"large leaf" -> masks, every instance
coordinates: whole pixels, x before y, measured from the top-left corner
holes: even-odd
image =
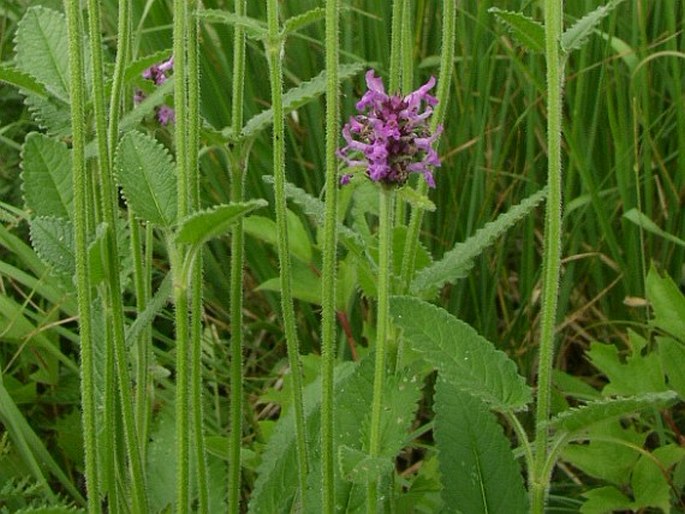
[[[602,20],[612,12],[623,0],[611,0],[608,4],[597,8],[584,16],[575,23],[564,32],[561,39],[562,49],[568,53],[574,50],[581,48]]]
[[[286,114],[301,107],[306,104],[324,94],[326,90],[326,72],[322,71],[319,75],[287,91],[283,96],[283,107]],[[273,123],[273,113],[270,108],[256,115],[249,120],[244,127],[242,133],[243,137],[251,136],[268,127]],[[364,68],[366,64],[358,63],[350,64],[341,65],[339,71],[339,80],[342,81],[350,78],[361,72]]]
[[[555,429],[570,433],[581,431],[599,422],[631,414],[647,408],[661,408],[674,402],[677,398],[677,394],[671,391],[657,393],[647,393],[629,397],[605,399],[594,401],[579,407],[562,412],[550,420],[550,426]]]
[[[423,355],[426,361],[439,370],[441,379],[446,381],[456,388],[477,397],[495,409],[504,412],[525,409],[532,399],[530,389],[523,378],[517,372],[515,363],[467,324],[440,308],[415,298],[398,296],[391,298],[390,310],[396,326],[402,329],[404,338],[409,341],[413,349]]]
[[[435,413],[435,436],[443,484],[443,499],[446,507],[445,512],[471,514],[523,514],[528,512],[528,503],[520,467],[515,460],[508,440],[494,415],[490,413],[487,406],[478,399],[464,392],[439,376],[436,388],[434,407]]]
[[[256,209],[263,207],[268,203],[264,200],[258,199],[245,202],[219,205],[205,210],[194,213],[186,218],[181,222],[176,234],[176,242],[198,246],[212,239],[225,234],[232,225],[242,217]]]
[[[535,20],[519,12],[506,11],[494,7],[489,9],[489,12],[493,13],[508,29],[518,44],[530,51],[538,53],[544,53],[545,49],[545,35],[544,26]]]
[[[62,13],[40,6],[34,6],[29,8],[17,27],[15,46],[16,55],[15,62],[18,69],[29,74],[45,85],[51,93],[64,101],[68,101],[69,81],[68,50],[67,28],[65,18]]]
[[[123,190],[125,198],[136,214],[141,218],[158,226],[169,227],[175,223],[177,215],[177,188],[175,171],[170,154],[163,146],[152,137],[137,131],[126,133],[119,144],[116,154],[116,166],[118,178]]]
[[[73,231],[72,223],[64,218],[50,217],[38,217],[30,221],[30,235],[32,244],[36,252],[44,262],[53,267],[56,272],[66,274],[70,276],[75,273],[75,257]]]
[[[23,189],[26,208],[32,211],[35,216],[52,216],[64,218],[73,218],[73,193],[71,175],[71,152],[64,143],[35,132],[27,135],[22,150],[22,169]]]
[[[453,249],[445,253],[442,259],[418,272],[412,283],[411,290],[415,295],[422,295],[447,283],[453,283],[457,280],[466,276],[473,266],[476,258],[499,237],[506,233],[511,227],[526,216],[541,202],[546,198],[547,188],[545,187],[484,226],[465,241],[456,245]]]

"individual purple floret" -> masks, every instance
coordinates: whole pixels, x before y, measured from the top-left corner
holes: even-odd
[[[431,77],[423,86],[404,97],[386,94],[382,79],[375,76],[374,70],[369,70],[366,75],[368,90],[356,105],[359,114],[352,116],[344,126],[342,132],[347,145],[340,149],[338,154],[349,167],[362,166],[371,180],[388,185],[402,186],[407,180],[410,173],[421,173],[430,187],[435,187],[432,169],[441,165],[433,145],[442,130],[440,125],[433,134],[427,123],[438,100],[428,93],[435,84],[435,78]],[[349,183],[351,176],[346,174],[341,177],[341,185]]]
[[[154,64],[143,71],[142,75],[144,79],[152,80],[158,86],[164,84],[168,78],[166,73],[173,69],[173,55],[169,59],[158,64]],[[175,121],[175,113],[174,109],[167,105],[161,105],[156,109],[157,119],[161,125],[166,125]],[[137,105],[143,101],[146,97],[145,93],[140,90],[136,90],[134,94],[134,103]]]

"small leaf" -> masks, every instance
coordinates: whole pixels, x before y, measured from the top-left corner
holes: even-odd
[[[287,209],[287,227],[289,239],[289,249],[291,254],[300,260],[305,263],[310,263],[312,259],[312,250],[308,235],[301,221],[297,215],[291,211]],[[277,245],[277,231],[276,224],[271,218],[253,215],[244,220],[244,232],[252,236],[275,246]]]
[[[685,370],[685,345],[675,339],[664,337],[657,337],[658,349],[662,368],[668,379],[668,386],[673,390],[677,392],[681,400],[685,400],[685,373],[682,372]]]
[[[565,411],[552,418],[549,423],[552,428],[572,433],[584,430],[594,424],[603,421],[635,413],[646,408],[662,408],[674,402],[678,395],[671,391],[658,393],[647,393],[629,397],[603,399],[591,402],[580,407]]]
[[[45,263],[53,267],[56,272],[72,276],[75,271],[75,261],[73,231],[73,227],[70,221],[62,218],[52,217],[38,217],[30,221],[30,235],[32,244],[36,252]]]
[[[31,75],[23,71],[17,69],[6,64],[0,64],[0,81],[20,89],[25,92],[29,92],[39,97],[47,97],[48,93],[46,88],[43,84],[39,82]]]
[[[22,150],[22,168],[23,190],[26,207],[32,211],[38,217],[58,217],[67,219],[73,217],[73,193],[71,175],[71,152],[65,144],[42,134],[33,132],[27,135]]]
[[[583,514],[605,514],[609,512],[629,511],[633,509],[633,501],[616,488],[612,486],[605,486],[596,488],[582,494],[587,500],[581,507],[579,511]]]
[[[636,208],[632,208],[622,216],[649,233],[652,233],[680,246],[685,247],[685,240],[679,238],[663,230],[654,222]]]
[[[342,475],[344,479],[355,484],[366,484],[371,481],[376,480],[393,469],[393,461],[385,457],[372,457],[363,451],[343,445],[338,448],[338,462]]]
[[[36,124],[42,129],[46,131],[49,136],[70,137],[72,128],[71,126],[70,109],[67,103],[52,96],[46,97],[42,97],[36,94],[26,91],[22,91],[25,96],[25,102],[32,117]]]
[[[415,189],[411,187],[402,187],[396,191],[399,198],[409,203],[413,208],[425,210],[433,213],[436,209],[435,204],[426,196],[421,194]]]
[[[541,53],[545,53],[545,33],[544,26],[535,20],[519,12],[506,11],[494,7],[489,9],[489,12],[495,14],[499,21],[505,25],[515,40],[519,45],[532,52]]]
[[[442,495],[446,508],[443,512],[478,514],[524,514],[528,512],[528,502],[520,467],[514,458],[509,442],[497,420],[484,403],[455,387],[439,375],[436,387],[434,407],[435,413],[435,437],[443,485]]]
[[[283,96],[283,107],[285,115],[301,107],[324,94],[326,90],[326,72],[324,70],[317,76],[287,91]],[[258,132],[270,126],[273,122],[273,113],[270,108],[256,115],[249,120],[244,127],[241,134],[244,137],[253,136]],[[366,64],[360,63],[341,65],[339,71],[339,80],[342,81],[350,78],[361,72],[364,68]]]
[[[63,13],[41,6],[34,6],[29,8],[24,16],[18,24],[15,42],[15,49],[16,53],[15,62],[18,69],[32,76],[47,87],[50,92],[66,102],[68,98],[69,84],[68,45],[66,21]]]
[[[246,202],[219,205],[193,214],[182,220],[176,234],[176,242],[184,244],[199,246],[214,238],[224,235],[235,222],[252,211],[267,205],[267,201],[259,199]]]
[[[133,131],[126,134],[121,140],[116,152],[116,164],[117,176],[122,187],[124,196],[136,215],[144,220],[162,227],[169,227],[175,223],[177,214],[176,181],[175,171],[170,154],[160,143],[150,136],[137,131]]]
[[[515,363],[474,330],[471,326],[456,318],[444,310],[423,301],[410,297],[396,296],[391,298],[390,309],[396,326],[402,329],[404,338],[411,343],[412,348],[423,355],[426,361],[439,370],[441,379],[489,404],[493,408],[502,412],[525,409],[532,400],[531,392],[524,379],[517,372]]]
[[[172,293],[172,279],[171,274],[167,274],[164,278],[151,300],[147,304],[146,308],[140,312],[135,320],[127,329],[125,334],[125,338],[127,346],[132,347],[144,329],[151,325],[155,318],[167,304]]]
[[[241,27],[245,30],[247,35],[253,39],[265,39],[268,34],[266,23],[257,19],[245,16],[239,16],[231,12],[217,9],[206,9],[198,11],[197,16],[210,22],[218,22]]]
[[[445,253],[442,259],[425,268],[418,273],[412,283],[411,288],[412,293],[419,296],[434,288],[439,288],[448,283],[453,283],[457,280],[466,276],[473,266],[476,258],[499,237],[504,234],[519,221],[529,214],[536,206],[546,198],[547,188],[545,187],[498,217],[493,221],[488,223],[465,241],[456,245],[453,249]]]
[[[641,455],[633,471],[631,478],[631,484],[635,498],[634,509],[641,510],[650,507],[657,507],[663,512],[671,512],[671,485],[664,475],[663,470],[667,470],[677,463],[685,458],[685,449],[673,444],[668,444],[655,449],[650,455]]]
[[[616,8],[624,0],[612,0],[606,5],[600,6],[593,11],[587,14],[570,27],[564,31],[561,40],[562,49],[567,53],[580,48],[585,44],[589,37],[604,18],[610,14],[612,10]]]
[[[321,7],[316,7],[302,14],[291,17],[284,22],[282,33],[287,36],[288,35],[298,31],[303,28],[324,18],[325,14],[325,9]]]
[[[165,49],[146,56],[131,63],[126,67],[125,74],[125,79],[126,83],[130,83],[140,78],[146,69],[153,65],[166,60],[172,55],[173,51],[172,49]]]
[[[685,297],[671,278],[667,276],[661,277],[653,264],[648,273],[646,280],[646,290],[647,298],[653,307],[654,313],[653,325],[685,343]]]

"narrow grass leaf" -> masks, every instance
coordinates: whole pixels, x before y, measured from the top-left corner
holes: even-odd
[[[495,14],[498,20],[505,25],[517,44],[532,52],[539,53],[544,53],[545,49],[545,39],[544,26],[537,21],[519,12],[508,11],[493,7],[489,9],[489,12]]]
[[[674,235],[667,232],[660,228],[657,224],[636,208],[634,208],[624,213],[623,217],[627,219],[644,230],[654,234],[680,246],[685,247],[685,240],[679,238]]]
[[[64,143],[39,133],[32,132],[27,135],[22,150],[22,185],[26,207],[37,217],[52,216],[68,219],[73,217],[73,191],[71,177],[71,152]]]
[[[627,397],[612,398],[597,400],[586,404],[580,407],[567,410],[553,417],[548,424],[551,428],[568,433],[575,433],[586,429],[599,422],[631,414],[647,408],[661,408],[673,403],[677,400],[677,394],[671,390],[657,393],[648,393]]]
[[[303,106],[324,94],[326,90],[326,72],[322,71],[320,74],[308,81],[303,82],[299,85],[287,91],[283,96],[283,107],[285,115]],[[271,109],[267,109],[251,118],[245,125],[241,133],[242,137],[250,137],[267,128],[273,123],[273,113]],[[339,71],[339,81],[346,80],[360,73],[367,66],[363,63],[355,63],[353,64],[341,65]]]
[[[411,284],[411,291],[416,295],[422,295],[434,288],[439,288],[448,283],[453,283],[459,279],[465,277],[471,270],[477,257],[499,237],[506,233],[510,228],[530,213],[540,203],[546,198],[547,188],[545,187],[524,200],[505,213],[500,215],[493,221],[488,223],[465,241],[456,245],[453,249],[445,253],[442,259],[425,268],[418,273]]]
[[[199,246],[212,239],[223,235],[228,232],[231,226],[242,217],[259,208],[269,205],[265,200],[259,199],[246,202],[219,205],[193,214],[181,221],[175,237],[177,243]]]
[[[612,0],[607,4],[599,7],[584,16],[562,33],[561,41],[562,49],[567,53],[580,48],[584,45],[601,21],[613,11],[623,0]]]
[[[524,514],[528,512],[528,502],[520,467],[517,463],[511,450],[509,441],[495,417],[484,403],[439,376],[436,386],[434,407],[435,415],[435,436],[443,487],[442,496],[446,507],[443,512],[477,514]]]
[[[69,73],[67,43],[67,30],[65,17],[62,13],[42,6],[34,6],[29,8],[24,16],[18,24],[15,40],[15,62],[18,69],[32,76],[47,87],[50,92],[66,102],[68,98],[68,79]]]
[[[116,152],[116,164],[117,176],[127,202],[141,219],[162,227],[169,227],[175,223],[177,215],[176,184],[175,168],[169,153],[160,143],[150,136],[136,131],[126,133],[120,142]]]
[[[504,353],[498,350],[488,341],[477,333],[471,326],[456,318],[444,310],[421,300],[406,296],[391,297],[390,310],[396,326],[403,330],[403,335],[413,349],[423,355],[426,361],[438,370],[442,379],[448,382],[458,389],[477,397],[487,403],[490,407],[502,412],[520,410],[524,410],[532,400],[531,391],[517,371],[515,363]]]
[[[62,273],[72,276],[75,271],[75,261],[73,227],[72,223],[68,219],[53,217],[38,217],[30,221],[30,236],[32,244],[36,252],[45,263],[49,265],[58,273]]]

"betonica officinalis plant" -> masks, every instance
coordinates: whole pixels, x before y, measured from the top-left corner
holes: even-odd
[[[685,297],[682,290],[685,229],[680,207],[685,186],[685,122],[682,88],[684,2],[519,1],[191,0],[62,1],[5,3],[0,14],[0,512],[177,513],[409,513],[678,512],[684,509]]]

